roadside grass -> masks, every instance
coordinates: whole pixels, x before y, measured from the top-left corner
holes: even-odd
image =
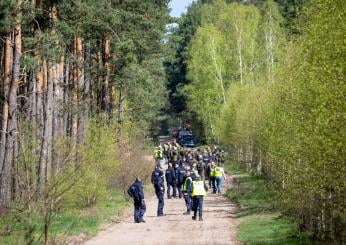
[[[55,215],[53,218],[50,230],[51,238],[54,239],[58,239],[62,237],[66,237],[83,233],[89,235],[95,234],[102,225],[109,223],[116,222],[116,217],[120,216],[122,212],[129,204],[124,198],[122,192],[118,190],[112,190],[110,195],[105,200],[90,208],[81,210],[72,210],[64,211]],[[37,214],[30,214],[26,217],[12,213],[0,216],[0,244],[41,244],[40,240],[42,240],[44,227],[43,219]],[[29,242],[32,237],[32,243]]]
[[[238,203],[240,207],[240,211],[238,215],[240,222],[238,229],[237,239],[246,244],[286,244],[290,245],[297,244],[316,244],[309,240],[306,235],[299,232],[296,224],[281,214],[277,207],[280,207],[280,199],[274,191],[274,186],[268,181],[260,177],[251,174],[242,169],[238,163],[233,161],[225,163],[225,171],[232,173],[236,180],[232,188],[227,191],[226,195],[234,202]]]

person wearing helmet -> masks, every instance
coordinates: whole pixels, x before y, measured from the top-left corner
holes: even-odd
[[[199,221],[203,221],[203,200],[205,195],[208,190],[208,188],[204,181],[203,181],[199,175],[196,175],[195,179],[192,183],[192,193],[191,193],[193,204],[193,211],[194,213],[192,217],[193,220],[196,220],[197,215],[197,211],[198,211],[199,217]]]

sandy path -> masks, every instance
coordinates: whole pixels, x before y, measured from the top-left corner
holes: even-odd
[[[236,228],[238,222],[236,218],[237,211],[237,207],[226,199],[223,195],[213,194],[209,191],[204,201],[204,213],[203,215],[204,221],[193,221],[191,216],[181,215],[186,209],[185,204],[183,199],[165,199],[165,206],[164,211],[167,215],[163,217],[156,217],[157,201],[156,197],[152,197],[146,200],[147,210],[144,217],[147,223],[134,223],[132,215],[124,218],[123,222],[113,225],[105,230],[100,232],[97,236],[86,242],[87,245],[115,245],[126,244],[133,245],[146,244],[154,245],[158,244],[163,245],[196,244],[200,245],[205,244],[240,244],[236,242]],[[230,177],[223,186],[229,186]]]

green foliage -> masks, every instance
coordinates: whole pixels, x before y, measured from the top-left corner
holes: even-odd
[[[343,202],[345,190],[344,181],[345,177],[344,164],[346,137],[345,128],[343,124],[346,108],[344,102],[346,88],[344,81],[344,58],[345,48],[343,44],[343,33],[346,25],[341,21],[345,16],[344,2],[326,1],[320,1],[307,6],[306,15],[307,23],[302,29],[303,33],[294,46],[288,49],[284,67],[282,67],[273,101],[273,105],[268,128],[269,150],[271,154],[272,165],[276,178],[283,183],[283,196],[288,208],[292,210],[292,215],[304,213],[308,207],[310,213],[305,215],[319,218],[318,223],[323,226],[329,224],[329,219],[336,218],[333,214],[336,209],[340,215],[345,207]],[[346,234],[332,234],[337,231],[328,231],[323,228],[315,234],[322,237],[328,234],[329,238],[335,239]],[[339,13],[336,17],[328,11],[333,10]],[[345,222],[341,216],[341,224]],[[299,202],[292,202],[292,200],[299,200]],[[292,177],[296,175],[300,177]]]
[[[15,7],[15,1],[11,0],[2,0],[0,3],[0,35],[2,36],[10,31],[14,26],[14,19],[13,14]]]
[[[187,94],[184,88],[185,85],[191,82],[187,75],[187,70],[188,50],[192,39],[197,29],[201,23],[201,16],[202,6],[211,1],[198,1],[193,1],[188,8],[186,13],[176,20],[176,25],[171,26],[168,30],[167,37],[166,36],[167,42],[165,43],[166,51],[165,49],[166,56],[164,61],[164,65],[167,78],[167,88],[169,92],[169,101],[170,103],[166,110],[166,115],[169,115],[162,126],[164,129],[166,134],[170,133],[170,128],[180,126],[180,125],[190,127],[194,129],[194,134],[198,141],[205,141],[203,125],[195,113],[187,108]]]
[[[285,36],[292,33],[291,27],[283,28],[286,23],[279,11],[279,6],[272,1],[266,1],[257,5],[227,4],[221,0],[203,9],[202,25],[197,31],[190,48],[189,73],[192,83],[188,86],[190,107],[202,120],[207,131],[214,122],[216,136],[225,144],[229,146],[232,155],[246,165],[247,170],[261,174],[271,179],[283,203],[282,209],[299,223],[299,229],[309,231],[313,236],[323,240],[341,243],[345,241],[345,233],[342,228],[345,224],[345,158],[346,132],[344,124],[346,111],[345,102],[346,92],[344,71],[345,55],[344,35],[345,29],[345,1],[321,1],[306,3],[299,18],[299,36]],[[250,206],[260,205],[265,200],[248,190],[243,193],[229,193],[233,199],[247,201]],[[220,99],[220,89],[216,86],[218,79],[216,70],[212,65],[212,61],[219,65],[226,90],[224,104]],[[218,40],[214,60],[207,58],[212,49],[210,45],[212,39]],[[285,39],[293,39],[289,44]],[[206,115],[212,115],[208,121]],[[256,199],[251,200],[249,195]]]
[[[268,21],[264,14],[261,18],[259,9],[251,5],[245,6],[237,3],[227,4],[223,1],[216,1],[211,5],[207,5],[203,8],[202,17],[202,26],[198,29],[190,47],[189,72],[189,78],[193,81],[186,89],[189,100],[189,108],[199,116],[203,123],[209,139],[223,136],[217,132],[222,128],[216,125],[220,123],[229,125],[230,120],[234,120],[235,117],[224,119],[223,113],[219,111],[223,108],[231,108],[223,104],[232,103],[236,101],[229,101],[230,97],[237,101],[235,90],[242,89],[236,87],[246,84],[253,85],[261,81],[257,73],[263,70],[267,71],[266,66],[268,62],[262,62],[268,60],[269,52],[273,53],[274,59],[278,59],[275,55],[274,47],[268,45],[267,49],[259,49],[260,45],[265,45],[269,35],[269,30],[266,30],[267,35],[262,35],[265,29],[270,29],[270,34],[273,39],[279,31],[278,28],[277,20]],[[275,4],[271,2],[267,4],[275,13]],[[238,132],[229,132],[238,135]],[[271,25],[276,24],[276,29]],[[245,127],[249,123],[244,123]]]
[[[300,234],[295,223],[288,219],[288,217],[281,215],[277,208],[281,206],[279,197],[275,191],[275,185],[261,177],[250,174],[243,169],[240,164],[234,161],[226,163],[225,166],[226,170],[232,172],[236,181],[234,181],[233,186],[227,193],[227,196],[233,201],[239,204],[242,209],[238,215],[240,222],[237,238],[241,241],[247,244],[311,244],[310,240],[306,238],[304,234]]]
[[[127,105],[129,109],[127,114],[131,119],[134,125],[140,128],[144,131],[147,131],[153,124],[157,120],[161,110],[167,105],[167,97],[163,69],[158,63],[156,59],[143,61],[145,66],[134,63],[124,70],[123,80],[127,81],[127,85],[125,88],[125,92],[128,97],[128,101]]]
[[[107,124],[106,121],[99,118],[89,119],[85,143],[81,146],[79,151],[80,161],[80,172],[77,176],[76,184],[72,188],[68,195],[67,200],[72,202],[72,205],[78,207],[89,207],[94,205],[100,201],[102,202],[107,196],[109,193],[108,187],[111,182],[112,173],[116,169],[118,164],[117,155],[117,147],[115,139],[115,135],[109,132],[115,132],[115,126]]]
[[[101,225],[114,221],[121,214],[123,210],[128,204],[124,198],[122,192],[116,189],[113,189],[106,198],[93,207],[79,211],[77,210],[67,210],[59,212],[54,215],[51,227],[51,241],[58,241],[62,242],[68,235],[77,235],[81,233],[95,234]],[[42,237],[43,226],[44,226],[43,220],[40,214],[32,210],[18,215],[18,212],[2,215],[0,221],[0,244],[40,244]]]
[[[285,244],[289,245],[304,244],[314,244],[305,238],[297,236],[297,229],[288,219],[281,216],[277,214],[264,214],[260,215],[254,215],[250,217],[239,225],[239,232],[237,238],[241,241],[247,244]]]

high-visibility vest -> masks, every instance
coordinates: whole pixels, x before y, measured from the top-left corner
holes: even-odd
[[[163,154],[162,150],[158,149],[154,151],[154,155],[155,159],[162,159],[163,158]]]
[[[205,196],[206,194],[205,188],[204,185],[204,181],[193,181],[193,191],[191,195],[194,196]]]
[[[215,177],[215,168],[210,168],[210,177]]]
[[[222,167],[215,167],[215,171],[214,169],[215,173],[215,177],[222,177]]]
[[[185,180],[184,184],[183,185],[183,189],[182,189],[185,193],[187,189],[187,185],[188,181],[192,182],[192,178],[191,177],[187,177]]]

